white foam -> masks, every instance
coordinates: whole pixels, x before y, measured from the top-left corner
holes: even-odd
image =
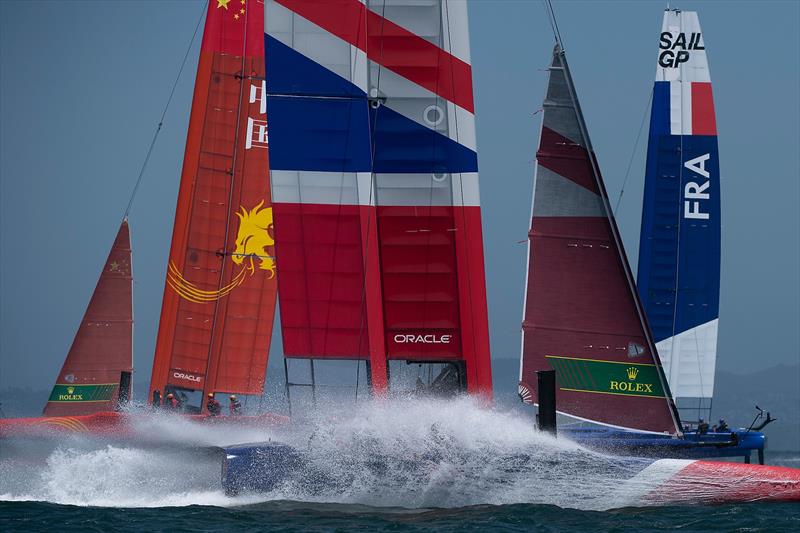
[[[539,503],[587,509],[603,509],[615,506],[621,486],[647,465],[626,463],[586,450],[565,439],[556,439],[536,431],[531,418],[508,412],[486,409],[467,398],[453,401],[411,399],[364,402],[350,409],[321,409],[304,422],[283,428],[218,426],[159,414],[137,417],[136,431],[158,441],[157,448],[117,442],[111,444],[77,438],[63,440],[56,448],[43,452],[41,460],[0,453],[0,500],[33,500],[84,506],[143,507],[198,505],[231,506],[276,499],[416,508],[460,506],[482,504]],[[304,451],[307,464],[289,477],[279,488],[268,494],[230,498],[222,492],[220,484],[221,451],[208,447],[271,440],[286,442]]]

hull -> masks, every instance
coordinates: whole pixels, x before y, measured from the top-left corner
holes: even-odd
[[[699,459],[734,457],[743,457],[749,464],[752,452],[758,453],[759,463],[763,464],[763,456],[767,437],[760,432],[709,433],[701,435],[695,432],[687,432],[681,440],[671,436],[605,429],[583,428],[559,428],[559,434],[587,448],[612,454],[639,457]]]
[[[0,419],[0,439],[24,437],[58,438],[68,435],[80,435],[92,437],[133,439],[139,437],[148,438],[137,431],[138,425],[152,415],[111,412],[101,412],[90,415],[79,416],[24,418]],[[281,415],[267,413],[262,415],[248,416],[221,416],[215,417],[203,414],[189,415],[177,415],[184,419],[208,425],[255,426],[288,424],[289,419]]]
[[[693,460],[669,459],[647,460],[630,457],[618,457],[601,462],[613,472],[626,471],[626,476],[615,480],[613,484],[625,498],[620,505],[655,505],[685,503],[735,503],[761,501],[800,502],[800,469],[782,467]],[[292,473],[303,471],[302,490],[309,494],[331,490],[331,485],[343,481],[316,467],[303,450],[281,443],[271,442],[225,448],[226,457],[222,472],[222,485],[228,495],[235,495],[250,492],[267,493],[282,487],[290,480],[298,482]],[[414,476],[416,460],[420,478],[424,475],[425,458],[409,458],[406,473]],[[516,455],[509,458],[509,467],[536,461],[534,456],[523,458]],[[378,474],[384,467],[379,456],[370,465]],[[548,460],[559,461],[558,455]]]

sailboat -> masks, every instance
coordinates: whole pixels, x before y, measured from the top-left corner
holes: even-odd
[[[301,385],[314,387],[319,374],[314,361],[364,362],[371,396],[380,397],[410,394],[452,396],[464,393],[491,400],[492,388],[473,99],[466,3],[441,0],[422,2],[268,0],[265,4],[266,88],[270,138],[269,150],[282,337],[286,360],[287,390],[292,387],[288,364],[309,360],[309,381]],[[278,443],[237,447],[228,454],[225,483],[229,491],[244,489],[238,483],[264,488],[281,476],[278,468],[261,469],[256,463],[267,457],[273,465],[292,460],[294,450]]]
[[[0,436],[46,433],[52,431],[111,431],[117,429],[120,412],[132,398],[133,351],[132,346],[133,322],[132,289],[132,259],[129,226],[126,218],[121,224],[89,303],[44,409],[42,418],[0,419]]]
[[[596,427],[571,427],[565,431],[568,436],[591,446],[627,454],[690,457],[743,456],[747,462],[754,450],[763,464],[764,435],[750,428],[735,432],[705,434],[685,431],[671,388],[676,382],[666,375],[644,306],[630,269],[587,130],[563,50],[558,40],[550,69],[535,173],[523,331],[519,393],[524,402],[538,404],[536,371],[556,370],[558,412]],[[715,213],[716,226],[684,224],[684,231],[695,231],[693,238],[715,237],[702,260],[710,261],[710,271],[702,275],[719,280],[719,253],[718,190],[708,180],[699,186],[688,173],[678,187],[665,161],[675,164],[681,137],[667,142],[660,138],[671,91],[698,93],[697,104],[697,135],[714,120],[701,105],[710,101],[710,87],[682,88],[679,77],[663,87],[656,81],[650,154],[664,159],[658,171],[659,183],[669,181],[668,191],[701,194],[679,205],[683,213]],[[663,69],[684,67],[696,75],[708,77],[702,38],[695,13],[666,11],[661,46],[683,18],[688,21],[689,34],[675,34],[668,51],[660,53],[660,77],[676,78],[676,74],[665,74]],[[665,242],[642,233],[648,244],[644,259],[668,270],[663,261]],[[716,162],[705,167],[708,152],[686,159],[685,167],[697,174],[718,174]],[[685,141],[686,150],[712,150],[716,161],[716,137]],[[641,294],[664,296],[655,290],[653,283],[664,283],[659,271],[649,275],[647,269],[639,273],[650,281]],[[665,204],[652,199],[655,178],[649,178],[645,199],[662,210]],[[686,305],[690,307],[709,297],[689,290]],[[717,203],[709,202],[697,207],[710,187],[717,195]],[[645,227],[653,227],[653,205],[645,206]],[[717,315],[716,300],[692,317],[699,320],[702,312]],[[657,231],[675,232],[658,219]],[[652,296],[648,301],[654,307],[665,303]],[[680,108],[671,115],[680,128]],[[660,164],[649,159],[648,170]],[[664,58],[674,56],[670,67]],[[701,57],[691,59],[698,49]]]
[[[704,40],[696,12],[665,10],[659,44],[658,64],[652,99],[638,270],[638,286],[668,383],[684,420],[709,420],[714,387],[719,309],[721,224],[719,159],[713,97]]]

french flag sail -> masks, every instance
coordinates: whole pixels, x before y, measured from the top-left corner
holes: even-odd
[[[277,286],[269,176],[264,72],[263,7],[262,0],[213,0],[209,2],[198,67],[180,184],[150,390],[151,397],[157,390],[162,397],[170,392],[229,393],[257,395],[262,394],[274,319]]]
[[[591,144],[563,50],[558,43],[554,49],[543,110],[542,126],[535,170],[526,295],[524,311],[519,393],[523,401],[538,404],[536,371],[555,369],[559,412],[580,419],[618,428],[655,433],[681,434],[681,427],[625,254]]]
[[[658,64],[652,102],[638,268],[638,286],[668,381],[683,416],[689,421],[709,416],[714,385],[719,310],[721,226],[720,211],[720,176],[715,111],[704,39],[696,12],[666,10],[659,40]]]
[[[265,7],[266,84],[270,142],[270,166],[283,345],[286,358],[367,360],[372,390],[379,394],[387,392],[390,361],[450,363],[458,366],[463,389],[490,397],[491,375],[473,102],[466,2],[445,0],[401,1],[366,0],[267,0]]]

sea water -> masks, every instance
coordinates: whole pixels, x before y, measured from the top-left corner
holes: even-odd
[[[508,411],[485,409],[468,399],[447,402],[408,399],[362,403],[348,410],[315,409],[307,418],[295,417],[291,426],[233,427],[192,422],[179,417],[156,414],[136,416],[139,439],[102,440],[68,436],[50,441],[37,440],[3,441],[0,445],[0,531],[61,529],[136,530],[212,530],[235,529],[327,530],[360,528],[402,530],[435,528],[445,530],[490,529],[560,531],[613,530],[800,530],[800,505],[784,504],[657,507],[645,496],[655,488],[639,473],[649,461],[624,461],[589,451],[565,439],[556,439],[534,430],[530,419]],[[282,441],[303,450],[306,463],[270,493],[227,496],[220,486],[221,458],[219,447],[248,442]],[[797,457],[783,457],[790,464]]]

